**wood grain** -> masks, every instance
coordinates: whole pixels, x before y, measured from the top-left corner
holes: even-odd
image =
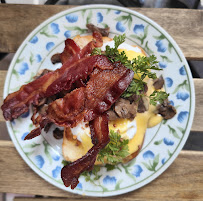
[[[145,15],[153,20],[163,27],[176,41],[181,48],[184,54],[187,59],[196,60],[202,60],[203,58],[203,10],[176,9],[170,9],[164,8],[160,9],[152,8],[130,8]],[[28,34],[37,26],[42,22],[51,16],[61,11],[71,8],[73,6],[57,5],[52,6],[50,5],[18,5],[0,4],[0,25],[1,29],[0,34],[0,52],[15,52],[19,46]]]
[[[203,119],[203,89],[202,91],[203,85],[203,79],[194,79],[195,90],[196,94],[196,103],[195,112],[195,116],[192,127],[191,131],[203,131],[203,125],[201,121],[199,120]],[[4,70],[0,71],[0,106],[3,101],[3,95],[2,97],[3,92],[3,88],[7,71],[2,71]],[[0,122],[5,122],[5,121],[2,114],[2,110],[0,110]]]
[[[125,201],[142,200],[145,198],[145,200],[171,200],[175,198],[175,200],[194,200],[202,200],[203,198],[203,152],[182,151],[181,153],[171,166],[160,176],[155,180],[148,185],[143,188],[137,190],[120,196],[113,197],[112,200],[123,198]],[[61,190],[51,185],[41,178],[28,167],[16,151],[12,142],[4,141],[0,141],[0,184],[0,192],[20,193],[27,194],[36,195],[40,195],[62,197],[69,197],[70,200],[75,200],[72,198],[78,198],[82,199],[87,200],[87,198],[83,196],[76,195]],[[88,198],[88,200],[95,200],[92,198]],[[101,199],[97,199],[100,201]]]

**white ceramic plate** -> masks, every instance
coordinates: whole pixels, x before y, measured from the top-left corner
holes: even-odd
[[[66,10],[50,18],[37,27],[24,41],[18,50],[11,64],[7,75],[4,92],[4,99],[10,93],[18,90],[20,86],[32,80],[37,71],[44,68],[55,69],[61,65],[59,64],[54,66],[49,59],[54,53],[61,52],[64,46],[64,40],[68,37],[73,37],[79,34],[86,34],[87,30],[85,25],[90,22],[101,27],[110,26],[110,37],[116,35],[125,33],[127,37],[127,43],[140,45],[149,55],[153,54],[158,58],[160,67],[165,80],[165,89],[170,95],[170,100],[177,110],[177,114],[173,119],[161,122],[161,124],[147,131],[143,147],[137,158],[127,164],[122,164],[116,169],[109,171],[104,167],[98,174],[100,176],[98,180],[93,180],[94,175],[91,176],[91,180],[87,182],[83,176],[80,177],[78,186],[73,190],[64,186],[60,177],[63,157],[61,154],[61,141],[55,140],[51,134],[44,134],[29,141],[23,141],[24,137],[34,128],[30,119],[32,113],[28,112],[12,122],[7,122],[9,132],[14,144],[22,157],[33,170],[44,179],[57,187],[70,192],[84,195],[95,196],[111,196],[125,193],[139,188],[152,181],[168,168],[177,156],[185,143],[189,134],[191,128],[194,112],[195,101],[193,81],[188,65],[183,54],[177,44],[164,29],[148,18],[134,11],[124,8],[107,5],[89,5]]]

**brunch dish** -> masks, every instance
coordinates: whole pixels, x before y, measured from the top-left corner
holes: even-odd
[[[71,192],[93,196],[108,196],[122,194],[136,189],[148,183],[161,174],[172,162],[176,157],[187,139],[191,125],[194,111],[194,88],[191,79],[191,75],[184,57],[176,44],[166,32],[156,24],[147,18],[137,13],[119,7],[100,5],[94,5],[89,7],[81,7],[62,12],[44,22],[29,35],[17,52],[10,66],[5,85],[3,105],[1,107],[11,137],[17,149],[23,158],[31,168],[46,180],[60,188]]]

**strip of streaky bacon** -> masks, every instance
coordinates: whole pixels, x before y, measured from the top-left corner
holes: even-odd
[[[65,46],[63,51],[60,55],[60,59],[62,64],[63,64],[70,58],[74,55],[80,52],[81,51],[80,47],[76,44],[74,40],[68,38],[68,39],[65,40]]]
[[[106,113],[105,113],[100,116],[96,117],[94,120],[89,122],[91,134],[92,142],[94,146],[81,158],[63,167],[61,171],[61,177],[63,181],[65,186],[67,187],[71,186],[71,189],[74,189],[77,185],[79,183],[78,179],[81,173],[85,171],[91,171],[93,167],[96,160],[97,155],[101,149],[103,149],[109,142],[110,141],[109,136],[108,122],[108,118]]]
[[[102,43],[101,40],[96,39],[100,37],[98,33],[94,33],[95,37],[95,41],[92,41],[86,45],[83,49],[77,52],[78,48],[73,47],[74,51],[74,55],[67,59],[60,69],[55,70],[57,71],[50,72],[36,80],[24,85],[16,92],[9,94],[4,101],[3,105],[1,107],[5,120],[11,120],[16,118],[28,111],[29,105],[33,104],[33,105],[37,106],[42,98],[49,97],[63,90],[69,91],[74,89],[74,83],[83,83],[92,72],[95,66],[102,69],[111,69],[113,68],[112,64],[105,56],[97,55],[89,57],[89,55],[92,51],[94,47],[96,47]],[[73,43],[68,43],[74,46],[74,41]],[[72,39],[67,39],[70,41]],[[71,45],[69,48],[71,49]]]
[[[65,46],[64,50],[60,55],[60,59],[63,65],[71,56],[78,54],[80,51],[79,58],[79,59],[84,57],[89,54],[91,54],[92,50],[96,47],[101,47],[103,45],[103,41],[102,36],[99,32],[93,32],[93,41],[89,42],[82,50],[80,48],[75,42],[74,40],[68,38],[65,42]]]
[[[88,122],[99,116],[108,110],[116,101],[126,89],[129,85],[133,78],[134,74],[132,70],[128,69],[120,63],[114,63],[114,67],[113,70],[101,70],[96,68],[91,75],[86,87],[82,87],[74,90],[66,95],[62,98],[56,100],[48,105],[47,113],[43,116],[39,115],[36,119],[32,119],[34,124],[39,127],[32,131],[25,139],[31,139],[34,137],[34,133],[37,137],[41,133],[41,129],[45,126],[47,122],[52,122],[59,126],[68,127],[75,127],[79,122],[83,121]]]

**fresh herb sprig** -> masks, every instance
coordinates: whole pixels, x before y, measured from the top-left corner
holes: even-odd
[[[163,70],[159,68],[158,68],[156,64],[158,63],[157,59],[154,55],[148,56],[150,57],[139,56],[131,61],[132,60],[129,60],[124,51],[120,52],[118,50],[119,45],[120,45],[124,42],[126,37],[124,33],[123,35],[115,36],[113,39],[115,44],[114,48],[109,47],[107,44],[105,52],[102,53],[101,49],[97,48],[93,49],[92,55],[103,55],[107,56],[110,61],[114,63],[115,62],[120,62],[125,66],[130,69],[133,70],[136,75],[137,78],[134,78],[126,90],[122,95],[123,98],[128,98],[135,94],[143,96],[144,86],[145,88],[146,82],[144,82],[144,80],[147,76],[150,78],[155,79],[157,78],[156,73],[150,71],[153,70]],[[155,105],[158,103],[156,102],[162,103],[168,96],[169,95],[165,92],[161,91],[155,91],[149,96],[150,104]]]
[[[119,133],[112,130],[110,130],[110,135],[109,133],[110,140],[111,141],[107,144],[105,148],[100,151],[98,155],[97,160],[102,162],[103,164],[105,159],[106,159],[107,163],[110,164],[114,165],[120,162],[122,162],[122,159],[129,155],[129,150],[128,146],[129,140],[127,139],[121,139],[121,135]]]
[[[150,104],[154,105],[155,107],[158,101],[161,105],[167,98],[168,98],[169,94],[163,91],[154,91],[150,96]]]

